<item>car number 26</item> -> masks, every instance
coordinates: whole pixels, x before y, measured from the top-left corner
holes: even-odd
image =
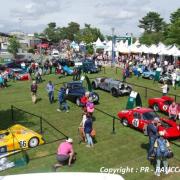
[[[138,127],[139,125],[139,119],[133,119],[132,123],[134,127]]]
[[[19,143],[22,148],[26,147],[27,144],[26,141],[22,140],[20,141],[19,142]]]

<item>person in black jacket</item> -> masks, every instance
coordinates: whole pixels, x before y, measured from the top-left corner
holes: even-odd
[[[159,122],[158,120],[154,120],[154,121],[151,122],[153,123],[148,124],[147,129],[147,133],[149,137],[149,146],[148,155],[147,159],[149,160],[151,159],[154,152],[154,144],[158,136],[158,131],[157,127],[159,123]]]
[[[31,86],[31,91],[32,101],[35,105],[37,98],[37,91],[38,87],[37,86],[36,81],[33,81],[32,85]]]
[[[93,147],[94,146],[93,141],[91,136],[92,128],[92,118],[90,114],[87,114],[87,118],[84,125],[84,132],[86,137],[87,143],[86,147]]]

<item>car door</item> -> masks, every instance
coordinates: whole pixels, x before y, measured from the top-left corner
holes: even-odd
[[[142,123],[142,118],[140,113],[138,112],[133,112],[133,116],[132,125],[134,128],[141,129]]]

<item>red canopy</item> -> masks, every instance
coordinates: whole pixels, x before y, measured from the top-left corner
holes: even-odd
[[[41,43],[43,44],[38,44],[37,47],[42,48],[48,48],[49,46],[49,44],[47,43]]]

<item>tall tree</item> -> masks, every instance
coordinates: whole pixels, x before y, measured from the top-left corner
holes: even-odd
[[[176,22],[176,21],[180,19],[180,8],[177,9],[177,10],[170,15],[170,20],[172,24]]]
[[[52,23],[49,23],[47,28],[45,28],[44,33],[47,38],[51,41],[54,42],[58,42],[59,40],[59,38],[56,27],[56,23],[54,22],[50,22]]]
[[[104,40],[104,36],[103,35],[98,28],[92,28],[90,24],[85,24],[85,27],[79,31],[79,32],[76,36],[76,38],[75,38],[78,42],[83,41],[87,44],[89,44],[97,40],[98,38],[98,37],[102,40]]]
[[[154,32],[159,32],[163,30],[164,28],[165,22],[162,20],[164,19],[159,16],[161,15],[155,12],[148,12],[150,13],[146,13],[148,14],[140,20],[139,19],[139,24],[138,26],[143,29],[144,29],[144,31],[149,33]]]
[[[180,8],[178,8],[175,12],[171,13],[170,18],[170,22],[172,23],[168,24],[168,25],[165,30],[164,36],[166,37],[165,42],[167,44],[175,44],[180,45]]]
[[[17,55],[19,47],[20,49],[20,44],[16,37],[14,36],[9,39],[9,44],[7,49],[9,53],[11,53],[15,59],[16,54]]]

